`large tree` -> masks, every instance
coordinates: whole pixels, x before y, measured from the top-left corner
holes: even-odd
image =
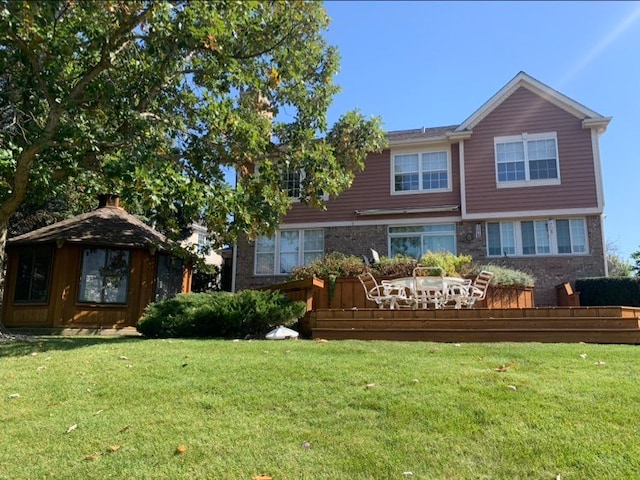
[[[302,200],[320,208],[325,194],[335,195],[350,185],[355,171],[362,168],[367,153],[385,146],[379,118],[364,118],[358,111],[348,112],[330,128],[325,115],[338,88],[332,81],[339,68],[338,52],[322,38],[329,21],[321,3],[310,1],[30,1],[0,0],[0,260],[4,253],[8,220],[27,198],[46,198],[57,185],[82,189],[83,194],[118,193],[131,209],[145,212],[170,232],[180,226],[171,219],[193,220],[202,216],[205,224],[220,241],[232,241],[240,231],[252,235],[272,232],[291,204],[286,192],[279,188],[281,176],[287,170],[304,172]],[[226,177],[226,171],[238,172],[236,185],[231,185]]]

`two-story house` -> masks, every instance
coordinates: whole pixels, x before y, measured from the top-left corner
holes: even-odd
[[[326,211],[315,210],[298,203],[288,212],[274,238],[261,237],[252,243],[242,239],[236,246],[234,268],[235,291],[284,281],[294,266],[311,262],[326,253],[337,251],[347,254],[369,255],[371,247],[384,255],[408,254],[418,258],[427,251],[447,250],[457,254],[470,254],[475,262],[499,264],[532,273],[536,277],[535,300],[537,306],[556,305],[555,285],[582,277],[606,275],[603,223],[604,199],[599,139],[612,118],[602,116],[521,71],[483,105],[459,125],[388,132],[389,148],[367,158],[364,171],[358,174],[350,188],[337,197],[328,200]]]

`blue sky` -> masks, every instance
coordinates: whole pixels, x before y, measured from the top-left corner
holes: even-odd
[[[605,238],[623,258],[640,249],[640,150],[638,144],[640,109],[640,2],[408,2],[326,1],[325,7],[332,21],[326,36],[329,43],[338,47],[342,58],[340,72],[334,79],[342,88],[329,112],[330,125],[345,111],[357,108],[367,116],[381,116],[386,131],[460,124],[519,72],[524,71],[540,81],[604,116],[614,117],[600,142],[605,192]]]

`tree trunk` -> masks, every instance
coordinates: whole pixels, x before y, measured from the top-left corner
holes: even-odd
[[[8,219],[4,219],[0,218],[0,308],[3,301],[4,296],[5,282],[5,266],[5,250],[7,237],[8,223]],[[6,330],[5,329],[2,321],[2,317],[0,315],[0,333]]]

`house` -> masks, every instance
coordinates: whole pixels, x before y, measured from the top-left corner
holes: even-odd
[[[231,291],[231,250],[228,248],[212,248],[209,232],[206,227],[198,223],[191,224],[191,235],[184,239],[180,244],[186,249],[197,255],[201,256],[205,265],[216,267],[216,273],[207,276],[203,279],[198,278],[198,272],[194,272],[194,278],[193,287],[194,291],[203,291],[211,289],[219,289],[225,291]],[[205,285],[196,285],[201,282]]]
[[[7,260],[4,299],[2,305],[2,320],[5,326],[13,328],[82,329],[110,329],[134,326],[150,302],[164,299],[177,293],[190,291],[191,279],[191,267],[182,260],[180,247],[121,208],[117,195],[101,195],[96,210],[9,239],[6,246]]]
[[[350,188],[337,197],[328,200],[326,211],[314,210],[297,202],[283,220],[275,238],[258,238],[254,243],[243,239],[235,246],[235,288],[239,290],[283,282],[294,266],[310,262],[329,252],[338,251],[346,254],[369,255],[372,248],[385,255],[407,254],[418,258],[428,250],[471,255],[476,262],[504,265],[531,273],[536,277],[535,300],[537,306],[556,306],[556,285],[582,277],[607,275],[603,223],[604,198],[599,139],[611,120],[576,102],[521,71],[484,104],[459,125],[388,132],[388,149],[367,158],[364,171],[358,174]]]

